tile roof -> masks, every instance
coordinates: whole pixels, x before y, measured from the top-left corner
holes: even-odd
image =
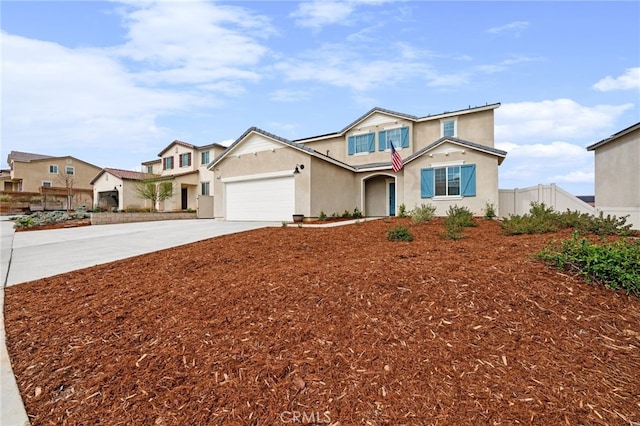
[[[100,174],[107,172],[118,178],[128,180],[142,180],[147,179],[153,177],[157,177],[156,175],[134,171],[128,170],[119,169],[111,168],[103,168]]]
[[[40,160],[50,158],[56,158],[52,156],[39,154],[31,153],[16,151],[12,151],[8,154],[7,161],[8,164],[12,160],[24,162],[28,162],[36,160]]]

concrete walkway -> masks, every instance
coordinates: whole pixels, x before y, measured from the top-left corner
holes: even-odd
[[[246,231],[269,226],[282,226],[273,222],[228,222],[205,219],[170,221],[145,222],[14,233],[13,223],[3,216],[0,221],[1,254],[0,261],[2,285],[0,289],[0,355],[0,426],[24,426],[30,424],[13,372],[6,346],[6,338],[4,324],[4,287],[22,283],[159,250],[186,244],[222,235]]]

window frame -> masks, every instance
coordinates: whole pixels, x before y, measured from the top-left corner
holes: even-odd
[[[388,144],[389,138],[388,132],[392,132],[400,131],[399,139],[391,139],[394,144],[394,148],[398,151],[409,147],[410,143],[409,126],[401,126],[382,130],[378,132],[378,150],[381,151],[390,152],[390,147]]]
[[[49,188],[53,187],[53,183],[50,181],[41,181],[42,185],[40,186]]]
[[[441,130],[441,137],[457,137],[458,132],[457,129],[457,118],[453,117],[455,118],[450,118],[442,119],[440,128]],[[452,123],[453,129],[453,134],[446,134],[445,130],[445,126],[449,123]]]
[[[50,164],[49,167],[49,174],[59,174],[59,166],[57,165]],[[54,170],[56,171],[51,171]]]
[[[348,151],[348,155],[353,156],[367,155],[367,154],[375,152],[375,132],[366,132],[352,135],[347,138]],[[357,151],[358,143],[360,143],[362,148],[363,141],[367,142],[366,143],[366,150],[362,151],[358,150]]]
[[[183,153],[179,154],[179,167],[182,168],[190,167],[192,163],[191,162],[191,153]],[[186,159],[186,164],[183,164],[183,159]]]
[[[210,191],[211,183],[210,181],[202,181],[201,184],[201,195],[208,196],[212,195],[211,194]],[[205,184],[206,186],[206,192],[205,189]]]
[[[172,156],[168,156],[170,157],[163,157],[163,170],[170,170],[174,169],[174,157]]]
[[[435,164],[430,167],[421,169],[420,174],[420,184],[421,198],[428,198],[436,200],[444,200],[461,199],[465,197],[474,197],[477,195],[476,186],[477,177],[476,176],[476,164],[454,163],[450,164]],[[459,167],[459,195],[454,194],[449,195],[449,168]],[[443,170],[446,178],[446,191],[447,195],[436,195],[436,170]]]
[[[73,166],[65,166],[65,174],[69,176],[75,176],[75,167]],[[68,171],[71,170],[71,172]]]
[[[210,151],[209,150],[201,152],[201,165],[207,165],[210,161]],[[205,158],[206,155],[206,160]]]

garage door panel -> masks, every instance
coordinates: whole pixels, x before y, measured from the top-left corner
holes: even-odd
[[[226,183],[226,220],[284,221],[282,220],[290,220],[295,209],[294,192],[294,177],[289,177],[232,182]]]

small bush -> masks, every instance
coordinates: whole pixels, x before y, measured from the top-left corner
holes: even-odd
[[[415,207],[410,213],[411,219],[414,224],[420,224],[431,220],[434,216],[436,209],[436,207],[430,204],[426,204],[422,203],[420,207]]]
[[[327,216],[324,211],[321,211],[319,214],[318,219],[321,221],[325,221],[327,220]]]
[[[623,289],[629,294],[640,296],[640,240],[630,241],[623,239],[612,243],[599,245],[593,244],[584,238],[578,239],[578,232],[574,231],[572,238],[560,243],[555,242],[550,244],[537,254],[537,257],[560,269],[573,271],[583,275],[590,281],[599,283],[611,289]]]
[[[351,212],[349,212],[349,211],[345,209],[344,212],[343,212],[341,217],[344,218],[351,218],[352,216]]]
[[[408,215],[405,204],[403,202],[398,208],[398,217],[403,218],[407,217]]]
[[[487,202],[485,206],[485,211],[484,218],[488,220],[492,220],[496,218],[497,214],[496,213],[495,207],[493,203],[489,203]]]
[[[450,207],[447,212],[447,217],[445,220],[445,224],[446,230],[442,237],[448,239],[458,240],[463,238],[463,229],[466,227],[472,227],[477,225],[473,220],[473,213],[466,207],[459,207],[456,205]]]
[[[399,225],[395,227],[388,230],[387,235],[387,239],[390,241],[413,241],[413,236],[409,229],[405,226]]]
[[[473,215],[471,211],[466,207],[459,207],[455,205],[449,208],[447,212],[447,218],[445,222],[450,221],[448,222],[457,223],[463,227],[473,227],[477,225],[473,220]]]
[[[354,209],[351,217],[354,218],[359,219],[357,218],[362,218],[362,213],[356,206]]]

